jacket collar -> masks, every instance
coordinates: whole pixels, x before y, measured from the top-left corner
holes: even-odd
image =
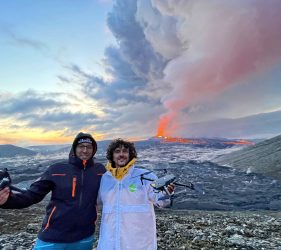
[[[94,164],[94,160],[95,159],[91,158],[87,161],[83,161],[75,156],[70,156],[69,159],[69,163],[74,165],[82,169],[85,169],[93,166]]]
[[[113,168],[110,162],[107,163],[106,167],[107,173],[114,177],[115,179],[119,180],[119,181],[123,179],[131,173],[133,168],[134,168],[134,164],[136,160],[136,158],[133,158],[126,166],[119,168]]]

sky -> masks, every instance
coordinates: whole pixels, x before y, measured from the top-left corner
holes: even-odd
[[[8,144],[24,145],[70,143],[75,135],[80,131],[89,132],[98,140],[109,139],[120,137],[132,140],[139,140],[157,135],[168,136],[198,137],[202,136],[223,137],[257,137],[281,134],[281,127],[278,118],[281,113],[281,15],[281,2],[277,0],[237,0],[233,1],[223,0],[86,0],[80,1],[58,0],[13,0],[0,2],[0,144]],[[252,129],[253,123],[259,128]],[[264,116],[269,123],[264,122]]]

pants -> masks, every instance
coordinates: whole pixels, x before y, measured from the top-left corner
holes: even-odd
[[[76,242],[70,243],[57,243],[45,242],[39,239],[36,240],[33,250],[92,250],[94,242],[95,242],[94,236],[91,236],[89,237]]]

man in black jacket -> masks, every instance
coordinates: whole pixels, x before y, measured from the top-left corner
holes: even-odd
[[[61,162],[50,166],[42,175],[40,179],[35,181],[24,193],[17,193],[11,192],[7,187],[0,191],[0,208],[9,209],[17,209],[24,208],[39,202],[51,191],[51,198],[46,208],[46,215],[43,221],[34,249],[69,249],[73,250],[75,249],[88,250],[92,249],[94,238],[95,222],[97,217],[96,206],[96,201],[100,184],[101,177],[105,170],[104,166],[98,163],[94,163],[93,157],[97,150],[97,143],[90,134],[80,133],[74,139],[68,162]]]

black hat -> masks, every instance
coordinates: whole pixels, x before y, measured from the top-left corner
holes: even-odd
[[[72,145],[72,149],[74,154],[75,154],[76,148],[78,144],[83,143],[89,143],[93,145],[93,156],[94,156],[97,150],[97,144],[93,137],[90,134],[86,133],[80,132],[75,138]]]

